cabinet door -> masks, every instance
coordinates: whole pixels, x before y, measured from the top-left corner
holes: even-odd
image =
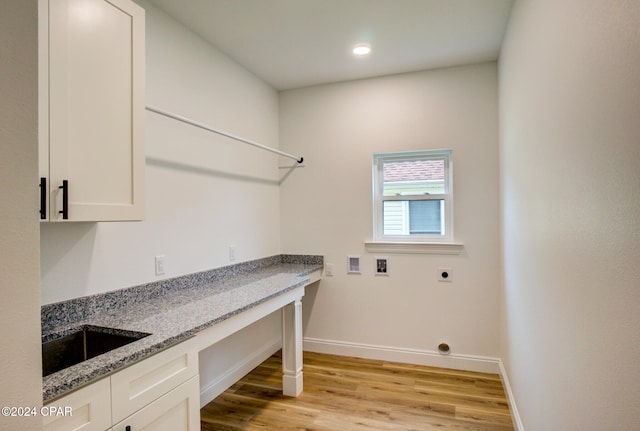
[[[113,431],[200,431],[199,390],[199,379],[197,375],[181,385],[113,427]]]
[[[68,216],[71,221],[141,220],[143,213],[144,145],[144,10],[130,0],[50,0],[48,4],[48,123],[50,202],[49,220],[61,220],[63,191],[58,188],[67,179]]]
[[[44,221],[48,221],[50,216],[49,203],[48,199],[50,182],[49,179],[49,95],[48,91],[49,87],[49,63],[48,53],[49,27],[48,0],[39,0],[38,5],[38,107],[38,131],[39,153],[39,167],[40,187],[39,192],[41,197],[40,208],[40,219]]]
[[[111,426],[111,403],[109,377],[72,393],[46,405],[46,407],[57,408],[57,410],[47,410],[47,415],[43,415],[43,431],[103,431]]]
[[[111,376],[112,406],[112,422],[116,423],[155,400],[194,376],[198,375],[198,355],[195,338],[192,338],[122,370]]]

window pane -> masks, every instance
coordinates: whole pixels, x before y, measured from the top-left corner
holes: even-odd
[[[384,235],[408,235],[408,208],[407,201],[383,201],[383,227]]]
[[[409,230],[410,234],[442,234],[443,227],[442,220],[442,205],[444,201],[440,200],[431,200],[427,201],[409,201]]]
[[[383,201],[383,234],[396,236],[399,235],[444,235],[443,215],[444,209],[444,200],[416,200],[404,201]]]
[[[399,195],[403,196],[429,194],[445,194],[444,180],[445,170],[445,159],[428,159],[426,160],[418,160],[391,162],[383,162],[383,195],[388,196]]]

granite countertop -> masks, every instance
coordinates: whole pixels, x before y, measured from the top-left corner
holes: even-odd
[[[302,256],[280,255],[267,258],[116,291],[43,306],[42,311],[43,342],[71,333],[77,328],[87,325],[113,328],[119,330],[149,333],[147,337],[52,374],[43,378],[43,402],[48,402],[189,338],[205,329],[295,288],[310,283],[310,274],[323,268],[322,256]]]

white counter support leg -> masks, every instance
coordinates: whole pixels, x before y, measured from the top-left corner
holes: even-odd
[[[303,347],[302,344],[302,307],[301,300],[299,299],[283,307],[282,312],[283,343],[282,352],[283,380],[283,394],[287,396],[297,397],[303,390],[302,356]]]

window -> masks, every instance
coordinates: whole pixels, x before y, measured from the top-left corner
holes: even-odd
[[[452,151],[448,149],[404,152],[378,153],[373,154],[373,171],[374,241],[422,242],[437,241],[449,241],[453,240],[452,211]]]

